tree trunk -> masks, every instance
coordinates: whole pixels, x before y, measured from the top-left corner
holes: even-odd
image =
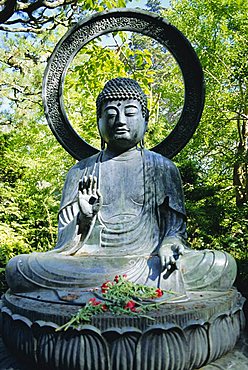
[[[239,134],[239,141],[237,149],[237,160],[234,165],[233,176],[233,184],[236,190],[236,203],[237,207],[241,207],[245,206],[248,202],[248,120],[244,115],[243,118],[239,118],[237,121]]]

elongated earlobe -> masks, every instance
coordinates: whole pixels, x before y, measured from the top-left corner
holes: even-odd
[[[104,150],[105,148],[105,140],[104,142],[103,138],[101,138],[101,150]]]
[[[144,138],[140,141],[140,145],[141,149],[144,149],[145,145],[144,142]]]

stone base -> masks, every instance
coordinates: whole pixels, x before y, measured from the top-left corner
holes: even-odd
[[[41,303],[34,300],[16,296],[7,292],[3,298],[2,317],[2,336],[5,344],[21,363],[29,360],[29,365],[39,369],[80,370],[189,370],[199,368],[214,361],[233,349],[239,337],[244,325],[242,309],[243,299],[237,290],[233,289],[227,292],[190,293],[190,301],[184,302],[165,303],[159,310],[153,311],[149,314],[150,318],[134,317],[123,315],[118,316],[109,314],[100,315],[93,317],[90,325],[83,325],[75,330],[71,328],[66,331],[56,331],[57,327],[64,323],[78,310],[78,306],[70,304],[62,304],[52,305],[48,302]],[[244,366],[236,370],[245,370]],[[4,360],[0,357],[0,361],[6,361],[6,355]],[[210,367],[205,370],[215,369]],[[23,369],[17,367],[12,369]]]
[[[224,356],[212,363],[201,368],[201,370],[248,370],[248,333],[243,333],[233,351],[230,352]]]
[[[239,340],[233,350],[219,359],[205,366],[201,367],[201,370],[248,370],[248,333],[243,332]],[[2,338],[0,336],[0,370],[28,370],[25,364],[21,364],[21,362],[16,359],[6,347],[3,342]]]

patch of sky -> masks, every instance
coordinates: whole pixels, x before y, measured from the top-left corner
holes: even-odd
[[[146,7],[147,1],[148,0],[134,0],[130,2],[127,2],[127,8],[135,8],[137,7],[142,9],[147,10],[147,5]],[[166,8],[170,6],[170,0],[161,0],[160,3],[161,7]]]

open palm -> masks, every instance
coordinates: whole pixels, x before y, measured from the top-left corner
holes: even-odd
[[[97,177],[95,176],[88,176],[90,177],[84,176],[83,180],[79,182],[79,188],[78,201],[80,210],[82,214],[85,218],[93,218],[99,211],[102,206],[102,196],[99,191],[97,187]]]

